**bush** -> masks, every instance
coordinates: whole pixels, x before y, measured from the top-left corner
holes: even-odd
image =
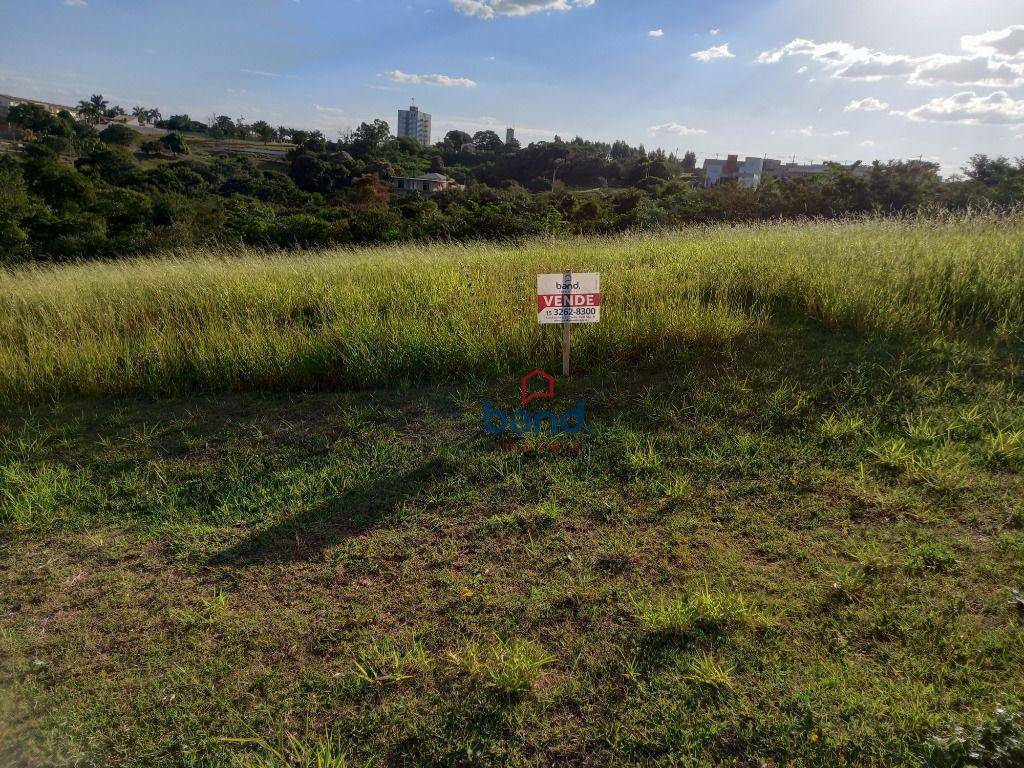
[[[273,209],[252,198],[236,196],[226,202],[224,206],[225,221],[223,230],[230,238],[243,241],[247,244],[260,245],[269,244],[272,240],[272,234],[276,221],[276,215]]]
[[[121,124],[115,123],[110,125],[99,134],[100,140],[108,144],[127,147],[131,147],[139,136],[137,132],[130,128]]]
[[[312,247],[347,241],[348,231],[347,222],[343,221],[332,223],[308,214],[299,214],[279,219],[275,228],[274,237],[275,242],[285,247],[298,246]]]

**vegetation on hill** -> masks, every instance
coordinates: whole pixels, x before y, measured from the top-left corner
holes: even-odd
[[[682,158],[625,144],[561,139],[521,146],[503,144],[491,130],[471,135],[453,130],[438,144],[427,148],[408,138],[393,138],[385,121],[365,123],[337,141],[328,141],[322,134],[259,124],[244,125],[221,115],[210,127],[179,114],[160,120],[158,111],[139,107],[137,116],[169,131],[160,138],[148,137],[116,123],[103,129],[26,103],[11,110],[11,118],[28,140],[22,153],[0,158],[0,264],[36,260],[63,261],[146,253],[182,246],[240,243],[251,246],[309,247],[422,240],[516,239],[545,234],[607,234],[637,228],[663,228],[695,223],[785,218],[1011,207],[1024,198],[1024,162],[974,156],[961,177],[943,181],[935,164],[919,161],[875,163],[864,176],[837,165],[817,177],[764,183],[754,191],[729,184],[703,189],[692,152]],[[466,186],[430,196],[392,194],[392,178],[430,171],[444,171]],[[292,142],[285,157],[211,156],[210,140],[247,140]],[[98,120],[113,110],[99,94],[82,106],[88,120]]]
[[[1021,765],[1024,697],[1024,392],[1024,229],[1019,218],[969,217],[701,228],[677,233],[459,247],[411,246],[284,255],[206,252],[189,258],[19,269],[0,276],[0,539],[0,763],[15,765],[190,766],[519,765],[1011,767]],[[534,272],[567,266],[603,272],[603,322],[574,329],[575,375],[558,381],[554,410],[585,402],[588,428],[576,452],[550,450],[550,436],[497,444],[481,427],[482,402],[518,408],[520,375],[540,365],[555,370],[557,329],[538,327],[532,317]],[[269,391],[333,385],[363,390]],[[177,391],[165,399],[113,394]]]

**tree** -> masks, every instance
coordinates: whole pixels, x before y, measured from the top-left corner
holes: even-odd
[[[366,173],[353,180],[354,200],[355,206],[363,210],[386,207],[389,197],[389,190],[376,173]]]
[[[108,107],[108,102],[101,94],[93,94],[90,98],[88,103],[92,105],[96,112],[101,113],[105,113]]]
[[[75,162],[76,169],[87,175],[97,176],[109,184],[120,185],[130,184],[137,179],[137,165],[132,154],[124,148],[101,143]]]
[[[462,150],[463,146],[471,142],[472,138],[469,133],[459,130],[452,130],[447,133],[444,139],[444,144],[451,147],[454,151],[458,152]]]
[[[143,142],[140,148],[143,154],[149,157],[161,156],[164,146],[159,140],[148,140]]]
[[[492,130],[482,130],[474,134],[472,141],[478,150],[487,151],[496,151],[502,149],[504,145],[496,133]]]
[[[370,123],[362,122],[352,135],[351,144],[357,155],[372,155],[379,152],[390,135],[390,128],[387,122],[379,118]]]
[[[64,117],[51,115],[46,109],[37,104],[29,102],[10,108],[8,115],[8,121],[12,124],[40,135],[57,135],[64,136],[69,138],[74,135],[73,122]]]
[[[445,169],[444,160],[441,155],[434,155],[431,161],[430,172],[435,173],[444,173]]]
[[[146,124],[159,118],[159,111],[155,109],[150,109],[140,106],[134,106],[131,112],[132,116],[136,118],[140,125]]]
[[[78,105],[78,112],[85,120],[91,124],[94,124],[102,113],[90,100],[81,100]]]
[[[170,132],[160,139],[160,143],[171,151],[173,155],[187,154],[189,150],[186,143],[179,133],[175,132]]]
[[[126,111],[119,105],[115,105],[109,108],[104,112],[104,116],[110,118],[114,118],[126,115]]]
[[[122,146],[131,146],[139,135],[137,132],[127,126],[119,124],[111,124],[100,133],[100,139],[106,143]]]
[[[183,114],[181,115],[173,115],[168,119],[163,127],[170,131],[188,131],[192,124],[192,120],[188,114]]]
[[[682,171],[688,173],[693,173],[696,169],[696,154],[692,151],[687,151],[684,156],[682,163]]]
[[[211,127],[221,130],[226,135],[233,135],[235,128],[235,123],[230,117],[222,115],[215,118]]]
[[[266,122],[261,120],[252,124],[251,129],[263,142],[265,144],[275,138],[276,133],[275,129]]]

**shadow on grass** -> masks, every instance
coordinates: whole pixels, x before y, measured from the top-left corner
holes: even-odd
[[[480,691],[456,691],[451,701],[440,706],[437,710],[421,720],[410,722],[405,733],[392,748],[384,761],[387,766],[419,765],[424,766],[469,766],[502,762],[506,759],[510,744],[516,737],[511,717],[516,707],[527,699],[519,695],[501,695]]]
[[[284,520],[268,528],[256,531],[244,540],[216,554],[208,560],[208,565],[242,567],[264,563],[311,559],[323,550],[374,525],[395,512],[403,502],[423,490],[433,479],[451,471],[450,464],[439,459],[432,459],[406,472],[366,478],[365,483],[341,494],[335,499],[301,515]]]

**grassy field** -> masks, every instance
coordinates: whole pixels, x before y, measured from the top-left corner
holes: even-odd
[[[196,253],[176,258],[0,272],[0,402],[36,402],[69,395],[176,394],[193,391],[375,387],[405,381],[452,380],[475,376],[506,376],[556,356],[557,335],[537,325],[534,313],[537,272],[601,270],[608,315],[600,324],[576,333],[576,357],[582,369],[607,368],[610,373],[640,365],[670,366],[693,351],[711,351],[754,336],[779,311],[797,313],[830,328],[886,333],[983,327],[1002,339],[1024,328],[1024,221],[977,217],[939,222],[870,221],[857,224],[776,225],[688,230],[678,234],[534,243],[525,247],[445,245],[286,255]]]
[[[513,765],[1020,766],[1024,758],[1024,515],[1024,221],[970,216],[961,220],[767,225],[509,246],[441,246],[300,254],[211,254],[0,273],[0,765],[211,766]],[[574,329],[575,375],[558,381],[555,410],[585,401],[588,427],[574,454],[528,437],[510,450],[483,432],[482,402],[515,409],[520,375],[538,366],[557,371],[557,332],[533,320],[535,273],[566,268],[602,272],[603,322]]]

